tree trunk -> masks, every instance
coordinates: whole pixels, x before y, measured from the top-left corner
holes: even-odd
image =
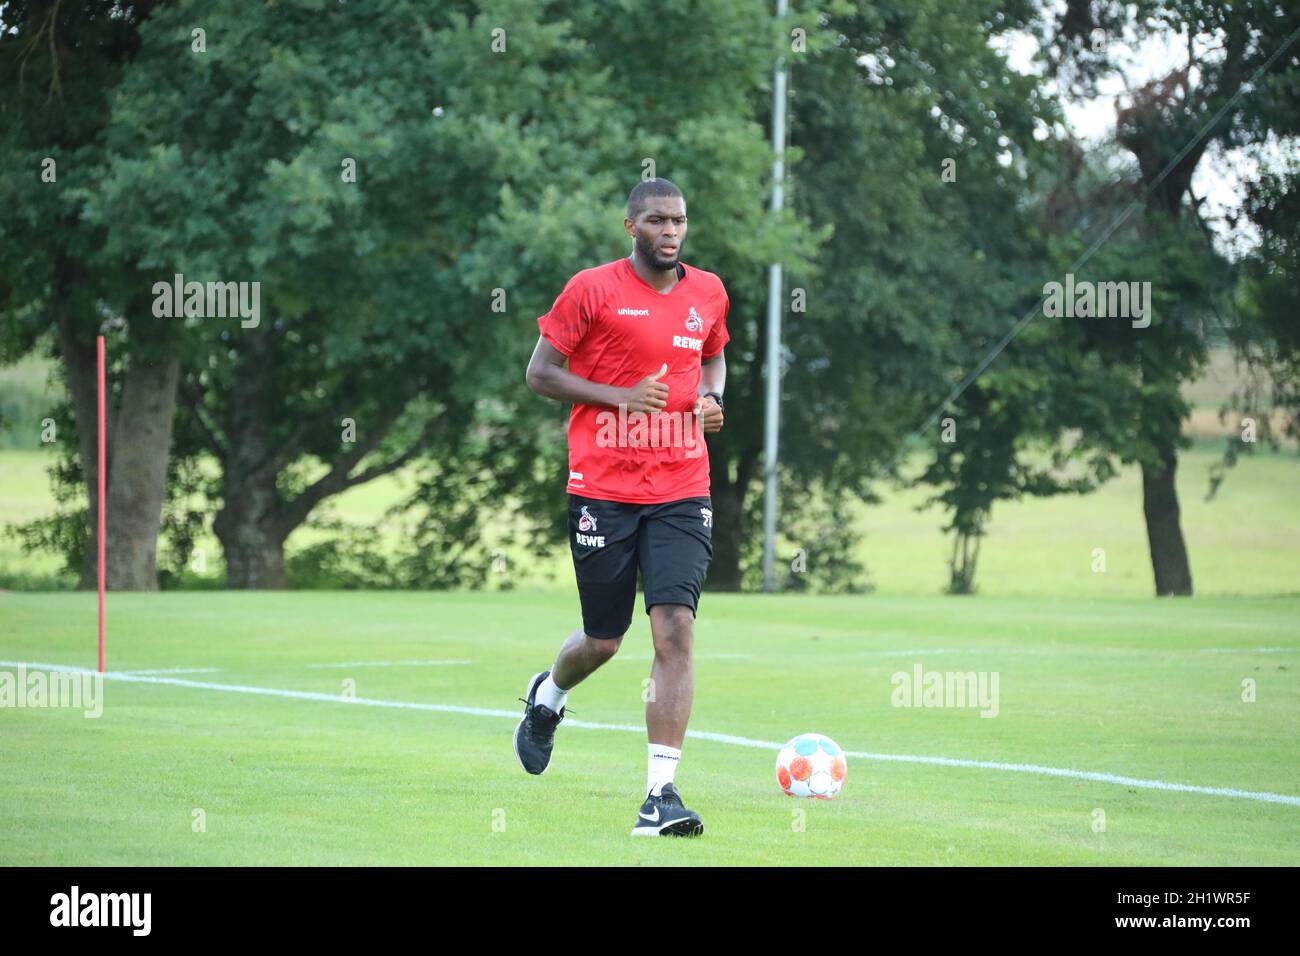
[[[711,474],[711,494],[714,509],[713,556],[707,579],[707,585],[710,590],[736,592],[742,591],[742,573],[741,562],[747,524],[745,511],[747,493],[758,459],[758,451],[754,449],[743,449],[736,463],[734,479],[731,465],[724,451],[725,437],[718,435],[710,438]]]
[[[950,579],[947,593],[951,595],[970,595],[976,593],[973,583],[975,575],[981,539],[978,532],[954,531],[954,546],[950,564]]]
[[[1189,596],[1193,594],[1190,568],[1186,549],[1180,526],[1180,513],[1175,484],[1177,457],[1175,450],[1166,450],[1162,455],[1162,463],[1158,466],[1142,465],[1143,503],[1157,596]]]
[[[1151,82],[1132,93],[1132,102],[1117,113],[1117,141],[1137,158],[1144,182],[1153,182],[1167,169],[1163,183],[1145,196],[1148,222],[1177,223],[1182,216],[1183,204],[1198,165],[1214,138],[1196,139],[1195,145],[1174,155],[1170,149],[1183,142],[1202,125],[1202,117],[1187,108],[1194,98],[1186,68]],[[1142,464],[1143,505],[1157,596],[1192,594],[1192,580],[1187,552],[1180,526],[1180,513],[1175,484],[1177,461],[1176,440],[1182,421],[1169,421],[1164,437],[1154,440],[1161,460],[1155,465]],[[1175,375],[1158,365],[1154,375],[1149,367],[1141,365],[1144,383],[1157,385],[1165,394],[1176,396],[1180,384]],[[1168,326],[1161,324],[1143,334],[1160,335]],[[1143,228],[1153,239],[1156,231]]]
[[[106,587],[113,590],[158,590],[157,545],[164,503],[180,367],[179,357],[173,355],[151,364],[133,364],[124,383],[122,401],[107,439],[117,448],[109,464],[106,492]]]
[[[726,463],[720,460],[712,475],[711,492],[714,513],[713,534],[713,555],[707,578],[708,590],[736,592],[741,590],[741,549],[744,533],[744,518],[743,501],[737,485],[730,480]]]
[[[221,544],[227,568],[226,587],[242,589],[269,589],[282,590],[288,587],[284,556],[285,540],[259,510],[259,504],[249,502],[249,508],[241,504],[223,507],[214,523],[214,530]],[[264,501],[263,496],[253,496],[259,501]]]
[[[153,364],[133,362],[128,369],[120,408],[114,408],[110,399],[106,414],[106,531],[105,540],[106,588],[113,590],[158,590],[156,553],[164,500],[179,375],[179,358],[171,357]],[[60,255],[56,260],[51,306],[60,337],[60,353],[77,424],[80,463],[86,482],[89,516],[88,537],[78,586],[87,590],[97,588],[98,466],[98,402],[95,340],[83,331],[88,325],[77,321],[69,293],[78,273],[75,262]]]
[[[252,371],[245,383],[248,398],[233,408],[228,429],[228,442],[222,464],[223,503],[214,520],[213,530],[221,545],[227,569],[226,587],[242,589],[284,589],[288,587],[284,558],[284,545],[288,535],[279,519],[283,505],[277,487],[279,463],[270,430],[268,409],[270,401],[270,362],[251,362]],[[260,340],[251,347],[258,357],[264,356],[266,345]]]
[[[83,555],[78,588],[94,590],[97,586],[97,557],[98,495],[96,353],[93,342],[84,342],[85,336],[77,336],[67,303],[63,299],[63,278],[72,275],[72,266],[60,257],[55,266],[55,281],[52,288],[51,304],[60,337],[59,353],[77,427],[78,456],[85,481],[88,508],[87,543]],[[110,429],[115,417],[110,406],[106,416]],[[116,450],[114,445],[107,445],[108,462]]]

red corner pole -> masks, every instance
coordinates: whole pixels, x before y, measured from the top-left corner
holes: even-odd
[[[105,347],[105,341],[102,335],[97,337],[98,443],[97,490],[97,529],[98,583],[98,668],[100,673],[105,672],[105,499],[106,477],[106,436]]]

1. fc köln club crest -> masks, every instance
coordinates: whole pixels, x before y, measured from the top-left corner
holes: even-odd
[[[692,332],[700,332],[703,328],[703,320],[696,310],[694,306],[691,306],[685,323],[687,331]]]
[[[581,515],[578,524],[579,531],[584,532],[590,532],[596,530],[597,526],[597,521],[595,517],[589,513],[587,506],[581,506]]]

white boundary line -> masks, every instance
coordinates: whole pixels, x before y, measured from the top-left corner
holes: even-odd
[[[986,769],[1092,781],[1145,789],[1226,797],[1260,802],[1300,806],[1300,797],[1275,793],[1174,783],[1096,772],[1023,764],[928,756],[845,751],[846,756],[868,760]],[[518,719],[520,711],[511,710],[345,697],[341,695],[241,685],[209,683],[178,678],[146,676],[121,672],[105,672],[104,679],[132,683],[143,683],[353,705]],[[777,752],[784,744],[718,733],[688,730],[687,737]],[[74,673],[99,673],[90,669],[42,663],[0,660],[0,667],[22,667]],[[597,723],[566,718],[566,725],[590,729],[644,733],[645,726]]]
[[[1259,647],[1255,648],[1202,648],[1201,653],[1208,653],[1247,654],[1256,653],[1292,653],[1300,650],[1300,648],[1288,647]]]
[[[474,664],[472,660],[433,659],[435,660],[398,660],[338,663],[318,663],[304,665],[309,669],[339,669],[369,667],[414,666],[465,665]]]
[[[955,654],[976,656],[999,655],[1058,655],[1061,651],[1051,648],[936,648],[932,649],[869,651],[857,652],[856,656],[907,657],[949,655]]]
[[[220,672],[221,668],[186,668],[179,667],[175,668],[149,669],[136,669],[118,672],[130,676],[142,675],[173,674],[212,673]]]

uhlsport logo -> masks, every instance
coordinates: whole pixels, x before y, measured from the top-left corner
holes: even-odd
[[[581,506],[581,514],[578,525],[579,531],[588,532],[596,530],[597,526],[597,519],[589,511],[587,506]]]
[[[694,306],[691,306],[685,323],[687,331],[692,332],[698,332],[702,331],[704,323],[701,317]]]

